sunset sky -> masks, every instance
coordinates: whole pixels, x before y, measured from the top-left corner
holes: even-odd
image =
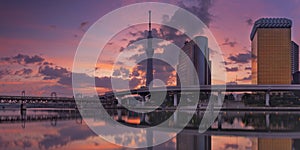
[[[81,39],[90,26],[94,24],[97,20],[109,12],[121,7],[143,1],[133,0],[123,0],[113,1],[109,0],[93,1],[32,1],[15,2],[11,1],[2,1],[0,5],[0,14],[1,18],[0,31],[0,95],[21,95],[21,91],[25,90],[27,95],[39,95],[50,96],[50,93],[54,91],[60,96],[72,96],[71,77],[73,60],[77,48]],[[299,44],[300,40],[300,0],[292,0],[288,1],[276,0],[258,0],[246,1],[232,0],[228,1],[216,0],[164,0],[155,2],[162,2],[176,5],[193,13],[205,23],[215,37],[223,53],[227,72],[227,77],[226,82],[236,81],[240,84],[251,84],[250,41],[250,33],[254,22],[258,19],[264,17],[285,17],[293,20],[292,33],[292,40]],[[113,56],[109,52],[115,50],[120,52],[132,41],[145,37],[144,31],[148,29],[146,25],[127,29],[123,31],[111,40],[114,42],[119,41],[118,45],[107,43],[107,50],[102,57],[108,60]],[[103,92],[109,90],[110,84],[110,76],[104,71],[112,69],[112,65],[103,59],[99,58],[99,62],[96,67],[96,82],[99,92]],[[144,73],[138,66],[133,69],[120,68],[114,74],[121,77],[123,73],[132,76],[129,80],[133,87],[137,87],[145,82],[141,78]],[[163,67],[154,67],[157,72],[169,72],[169,74],[157,74],[160,78],[167,79],[170,85],[174,82],[174,70]],[[154,25],[153,29],[159,30],[160,25]],[[94,72],[93,68],[87,68]]]

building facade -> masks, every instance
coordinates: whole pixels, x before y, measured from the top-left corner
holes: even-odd
[[[252,84],[291,84],[292,78],[291,72],[292,74],[291,45],[291,31],[292,21],[288,19],[284,18],[263,18],[256,21],[253,27],[250,37],[251,41],[252,61]]]
[[[299,46],[293,41],[292,40],[291,45],[292,49],[291,47],[291,52],[292,68],[292,74],[296,73],[299,69]]]
[[[182,49],[188,57],[189,58],[186,58],[181,55],[179,57],[179,63],[177,67],[177,71],[181,73],[181,76],[180,81],[178,77],[177,78],[177,86],[181,85],[179,84],[186,85],[210,85],[211,83],[211,71],[210,67],[211,65],[211,61],[209,60],[209,56],[208,41],[207,37],[199,36],[197,36],[197,37],[190,41],[185,43],[185,44]],[[194,65],[195,66],[189,66],[188,63],[188,59],[190,59]],[[197,73],[197,75],[193,74],[193,69],[195,69]],[[199,82],[198,84],[197,82],[197,78]]]
[[[300,71],[298,71],[294,73],[293,76],[293,80],[292,84],[300,84]]]

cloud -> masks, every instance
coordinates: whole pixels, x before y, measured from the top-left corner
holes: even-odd
[[[48,84],[42,86],[42,88],[39,88],[41,94],[47,94],[53,91],[63,91],[61,95],[72,95],[72,75],[78,77],[83,80],[83,84],[87,81],[95,80],[96,87],[105,88],[103,89],[111,90],[112,87],[111,82],[112,80],[116,81],[122,85],[117,88],[127,88],[128,84],[130,88],[136,88],[141,84],[141,79],[136,76],[131,76],[130,71],[122,66],[119,70],[120,76],[118,77],[92,77],[84,73],[75,73],[71,71],[64,67],[58,66],[52,63],[37,55],[32,56],[21,54],[10,57],[4,57],[0,58],[0,60],[10,63],[23,64],[21,65],[28,64],[34,64],[37,68],[37,72],[36,76],[28,76],[34,73],[33,68],[24,68],[17,70],[12,71],[8,69],[0,69],[0,78],[10,75],[21,76],[24,78],[35,77],[41,78],[42,80],[46,80],[55,81]],[[87,85],[88,87],[93,85]]]
[[[33,71],[32,69],[28,68],[23,68],[23,69],[16,71],[15,71],[14,75],[17,75],[22,76],[31,74]]]
[[[135,78],[131,78],[131,80],[129,82],[129,87],[138,88],[138,86],[142,84],[142,80],[138,78],[134,77]]]
[[[240,53],[237,55],[232,55],[227,58],[235,63],[240,63],[244,64],[249,62],[251,59],[251,54],[250,52],[248,53]]]
[[[40,66],[38,72],[42,75],[44,76],[43,80],[49,80],[61,78],[68,76],[70,76],[70,72],[65,68],[57,66],[53,66],[48,65],[44,66]]]
[[[4,57],[0,58],[1,61],[9,63],[15,63],[23,65],[32,64],[38,64],[42,63],[45,59],[40,56],[36,55],[32,56],[22,54],[18,54],[18,55],[10,57]]]
[[[229,72],[237,72],[238,71],[238,67],[231,67],[233,68],[226,67],[226,71]]]
[[[118,69],[116,70],[114,70],[113,75],[114,76],[120,76],[121,75],[121,71]]]
[[[44,60],[43,65],[54,65],[54,64],[50,62],[45,61]]]
[[[219,62],[225,65],[227,65],[231,64],[231,62],[225,61],[223,61]]]
[[[129,72],[129,70],[123,67],[121,67],[120,70],[122,76],[124,77],[128,77],[129,75],[130,70]]]
[[[229,37],[228,39],[227,37],[222,45],[229,45],[231,47],[236,47],[234,46],[238,43],[235,41],[230,41]]]
[[[40,66],[38,72],[39,73],[43,76],[43,80],[57,80],[57,82],[58,84],[70,87],[72,86],[72,72],[63,67],[57,66],[53,66],[47,65],[45,66]],[[79,76],[80,79],[85,80],[89,79],[90,77],[88,75],[81,73],[75,73],[73,74]]]
[[[139,77],[140,75],[140,74],[137,70],[133,70],[131,74],[130,75],[134,77]]]
[[[145,31],[139,31],[135,32],[129,31],[129,35],[132,37],[136,38],[131,40],[130,40],[127,45],[126,47],[127,47],[132,44],[138,41],[142,40],[147,39],[148,34],[148,30],[143,30]],[[155,28],[152,28],[152,34],[153,38],[163,38],[163,39],[168,40],[164,38],[166,38],[167,37],[162,36],[162,33]],[[160,28],[164,28],[163,26],[160,26]],[[142,25],[140,26],[145,26],[146,24]],[[168,29],[167,29],[165,30],[170,30]],[[170,28],[168,27],[167,27],[166,28]],[[175,33],[174,34],[175,36]],[[124,48],[123,49],[124,51]]]
[[[83,23],[82,21],[79,28],[83,31],[85,31],[85,27],[87,26],[89,22],[88,21],[84,21]]]
[[[250,75],[241,79],[238,80],[240,81],[248,81],[252,79],[252,75],[250,73]]]
[[[247,25],[252,26],[253,24],[253,19],[250,18],[246,20]]]
[[[41,57],[37,55],[31,56],[31,57],[27,55],[18,54],[17,56],[13,57],[13,59],[17,60],[19,63],[23,61],[25,64],[30,64],[39,63],[44,61],[44,58]]]
[[[188,36],[181,32],[176,29],[168,27],[169,26],[162,26],[160,30],[160,35],[162,39],[173,42],[173,44],[177,45],[179,47],[183,47],[185,42],[185,41],[189,41],[191,40]]]
[[[163,39],[171,42],[179,47],[183,47],[184,46],[184,42],[187,41],[191,40],[188,36],[178,30],[174,28],[172,28],[166,25],[161,25],[159,26],[154,26],[154,28],[152,28],[152,34],[153,38]],[[184,13],[177,11],[171,18],[171,19],[164,23],[166,24],[170,24],[170,23],[184,29],[186,33],[196,34],[197,33],[201,31],[195,31],[195,29],[197,29],[202,30],[201,26],[197,26],[195,27],[186,23],[182,21],[182,17],[183,18],[189,19],[187,17],[183,15]],[[135,31],[137,32],[129,31],[128,34],[129,36],[133,37],[133,39],[129,41],[126,47],[138,41],[145,39],[147,39],[148,34],[148,30],[143,30],[145,31]],[[144,25],[139,25],[142,26],[147,27],[147,24],[142,24]],[[182,3],[181,5],[187,7],[189,7]],[[191,9],[194,9],[195,6],[191,6]],[[124,48],[121,48],[120,51],[124,51]],[[205,2],[201,2],[199,3],[203,3]]]
[[[250,67],[245,67],[245,70],[252,70],[252,68]]]
[[[8,69],[3,69],[5,70],[0,70],[0,79],[4,77],[4,76],[11,75],[12,72]]]
[[[185,42],[191,40],[189,37],[184,34],[187,33],[191,33],[189,34],[195,35],[198,33],[204,32],[203,31],[204,26],[202,27],[198,25],[193,25],[185,23],[189,21],[189,17],[187,17],[183,12],[179,10],[175,12],[173,16],[164,16],[164,24],[167,24],[165,25],[153,25],[152,32],[153,39],[154,38],[163,39],[171,42],[179,47],[183,47]],[[207,25],[209,25],[211,21],[212,16],[208,11],[212,5],[212,2],[209,0],[203,0],[199,1],[193,0],[191,1],[181,1],[177,4],[181,7],[188,10],[193,13],[197,16]],[[128,36],[133,38],[127,38],[130,39],[125,47],[121,47],[119,51],[123,53],[124,49],[129,50],[128,46],[136,42],[147,38],[148,32],[147,28],[147,24],[141,24],[143,25],[137,25],[130,28],[127,32]],[[172,24],[176,26],[177,26],[178,29],[183,29],[185,33],[182,32],[174,28],[169,27],[168,24]],[[146,28],[146,30],[140,31],[133,31],[130,29],[137,30],[137,26],[141,26],[145,28]],[[187,20],[182,20],[182,19],[186,19]],[[233,44],[235,44],[234,41]]]
[[[0,142],[1,148],[6,149],[33,149],[34,142],[33,142],[32,138],[28,137],[29,136],[24,136],[24,140],[5,138],[2,138],[6,135],[3,135],[3,137],[0,137]]]
[[[140,36],[141,34],[141,32],[131,32],[130,30],[129,35],[130,35],[134,37],[138,35]]]
[[[198,17],[209,27],[210,24],[212,20],[213,15],[209,12],[209,10],[212,6],[212,0],[192,0],[188,1],[180,1],[178,4],[178,6],[189,11]]]
[[[166,84],[168,84],[173,77],[174,79],[175,75],[172,73],[176,70],[174,68],[165,62],[161,60],[157,59],[153,59],[153,75],[155,79],[159,79],[165,83]],[[146,79],[146,70],[147,62],[148,61],[144,60],[137,65],[133,69],[131,73],[131,76],[134,77],[138,77],[144,79]],[[141,83],[142,85],[142,80]]]
[[[124,79],[120,77],[106,77],[108,76],[102,77],[92,77],[84,73],[75,73],[70,71],[65,68],[57,66],[51,66],[45,65],[47,66],[42,66],[40,67],[38,72],[43,76],[43,80],[57,80],[57,83],[64,86],[71,87],[72,87],[72,76],[76,76],[76,78],[80,79],[80,83],[89,83],[89,81],[94,80],[95,80],[95,86],[108,89],[112,89],[112,84],[111,86],[112,80],[113,80],[120,84],[121,85],[116,87],[121,89],[126,88],[127,88],[129,82],[131,84],[130,88],[135,88],[139,85],[139,81],[135,78],[129,79]],[[117,71],[122,77],[125,76],[129,77],[129,70],[122,67]],[[93,85],[86,85],[87,87]]]
[[[122,47],[119,49],[119,52],[123,52],[125,49],[126,48]]]
[[[133,70],[133,73],[130,73],[130,70],[127,69],[123,67],[119,67],[121,68],[114,70],[112,78],[123,78],[127,79],[133,77],[138,77],[139,75],[139,73],[135,70]],[[135,79],[134,79],[135,81],[137,80]],[[135,85],[136,85],[137,84],[132,84]],[[137,86],[133,86],[135,87]]]
[[[122,89],[127,89],[129,87],[131,89],[138,88],[138,87],[141,83],[141,79],[136,78],[134,77],[130,79],[126,79],[115,77],[96,77],[95,80],[96,87],[101,87],[103,88],[112,89],[112,83],[117,84],[113,86],[115,87],[113,88]]]

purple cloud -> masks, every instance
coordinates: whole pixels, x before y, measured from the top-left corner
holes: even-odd
[[[236,47],[234,46],[238,43],[235,41],[230,41],[229,37],[228,39],[227,37],[222,45],[227,45],[231,47]]]
[[[237,72],[238,71],[238,67],[231,67],[233,68],[226,67],[226,71],[229,72]]]
[[[20,75],[18,76],[28,75],[32,73],[34,71],[32,69],[28,68],[24,68],[20,70],[19,70],[14,73],[14,75]]]
[[[11,63],[15,63],[23,65],[32,64],[38,64],[42,63],[45,59],[40,56],[36,55],[32,56],[22,54],[18,54],[18,55],[10,57],[2,57],[0,60],[6,62]]]
[[[5,70],[0,70],[0,79],[7,75],[11,75],[12,72],[8,69],[3,69]]]
[[[239,63],[243,64],[248,63],[251,59],[251,54],[250,52],[248,53],[240,53],[236,55],[232,55],[227,58],[235,63]]]

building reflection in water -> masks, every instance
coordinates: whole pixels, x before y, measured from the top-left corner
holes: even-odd
[[[259,113],[251,112],[222,112],[216,121],[206,133],[202,134],[198,133],[197,127],[201,118],[201,113],[197,113],[192,119],[187,128],[182,131],[175,137],[166,143],[146,149],[176,149],[180,150],[185,149],[249,149],[253,150],[268,149],[272,150],[293,149],[300,149],[300,128],[299,124],[300,114],[296,112],[290,113],[263,112]],[[0,149],[122,149],[121,147],[110,143],[102,139],[97,135],[91,131],[81,118],[79,113],[74,110],[29,110],[25,111],[15,110],[0,110]],[[173,112],[161,112],[140,114],[122,110],[112,110],[107,112],[116,120],[124,124],[131,124],[147,126],[158,124],[167,117],[170,117]],[[152,142],[153,132],[145,134],[148,142]],[[172,121],[178,121],[181,114],[173,115]]]
[[[187,134],[183,133],[179,133],[176,137],[176,146],[177,150],[185,150],[189,149],[194,150],[194,149],[201,150],[210,150],[211,148],[211,136],[202,134],[196,135]]]

